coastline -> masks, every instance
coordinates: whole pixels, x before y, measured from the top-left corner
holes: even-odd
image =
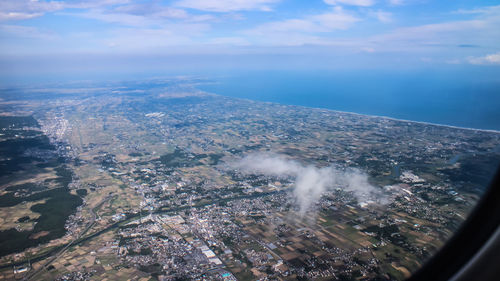
[[[344,113],[348,113],[362,116],[371,117],[381,118],[395,121],[404,122],[416,123],[420,124],[444,127],[455,129],[465,130],[476,131],[500,134],[500,130],[486,129],[473,128],[467,127],[463,127],[451,125],[435,123],[423,121],[416,121],[412,120],[400,119],[392,117],[379,115],[371,115],[352,112],[336,110],[332,110],[332,111]],[[329,110],[331,109],[326,109]]]
[[[386,119],[394,121],[403,122],[415,123],[419,124],[443,127],[454,129],[482,132],[500,134],[500,130],[486,129],[463,127],[452,125],[435,123],[423,121],[417,121],[413,120],[401,119],[393,117],[381,115],[372,115],[366,114],[347,111],[337,110],[328,108],[320,107],[313,107],[301,105],[289,104],[267,101],[256,100],[247,98],[229,96],[207,91],[197,88],[199,90],[207,94],[242,100],[272,104],[301,107],[305,108],[317,110],[325,110],[339,113],[343,113],[356,115],[365,117]]]

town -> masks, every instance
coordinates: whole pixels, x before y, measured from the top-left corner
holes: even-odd
[[[132,83],[125,87],[54,88],[34,91],[27,89],[22,97],[12,96],[0,102],[3,111],[21,119],[1,117],[1,143],[17,143],[18,154],[11,155],[2,147],[1,164],[6,166],[13,158],[29,155],[31,162],[21,163],[18,169],[2,175],[0,199],[1,235],[0,279],[51,280],[401,280],[409,276],[440,248],[465,219],[486,188],[500,160],[500,133],[465,129],[326,110],[229,98],[199,91],[196,87],[201,81],[194,79],[159,79]],[[358,170],[385,200],[364,200],[341,184],[325,189],[303,214],[296,201],[296,178],[287,174],[274,175],[246,171],[234,163],[253,153],[271,153],[312,169],[333,167],[340,171]],[[51,226],[41,223],[43,218],[52,214],[43,208],[59,195],[72,202],[59,225]],[[8,245],[14,231],[25,234],[24,242],[15,247]],[[50,98],[39,93],[52,92]]]

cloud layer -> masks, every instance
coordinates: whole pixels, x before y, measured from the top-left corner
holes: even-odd
[[[303,165],[296,161],[287,159],[283,155],[260,153],[250,154],[239,160],[231,163],[230,166],[244,173],[293,178],[295,181],[293,188],[293,194],[299,209],[299,212],[303,215],[314,207],[314,205],[326,191],[339,188],[347,192],[351,192],[360,203],[371,201],[382,203],[386,203],[387,199],[383,192],[369,183],[367,175],[356,169],[351,169],[343,170],[332,166],[319,168],[311,165]]]
[[[342,4],[356,6],[367,7],[372,6],[376,3],[375,2],[374,0],[324,0],[324,2],[330,5],[335,5]]]
[[[219,12],[229,12],[245,10],[252,10],[271,11],[271,5],[281,0],[182,0],[178,2],[177,1],[176,6],[187,8],[195,9],[204,11]]]
[[[476,3],[456,5],[450,3],[439,5],[424,1],[330,0],[303,1],[261,0],[176,0],[172,1],[138,0],[1,0],[0,5],[0,53],[7,58],[13,56],[75,54],[124,54],[143,55],[152,53],[176,56],[180,54],[211,55],[218,50],[218,55],[226,55],[231,52],[250,55],[256,53],[275,54],[284,51],[295,55],[306,63],[310,57],[322,56],[321,62],[333,68],[345,67],[344,59],[350,64],[391,64],[417,66],[456,64],[497,65],[495,57],[500,47],[500,5],[494,6],[481,5]],[[424,13],[426,18],[415,16]],[[471,49],[460,46],[477,46]]]
[[[472,64],[481,65],[500,65],[500,52],[498,52],[498,53],[486,55],[486,56],[468,58],[468,62]]]

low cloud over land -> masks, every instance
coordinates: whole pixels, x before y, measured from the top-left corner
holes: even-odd
[[[322,168],[311,165],[304,165],[296,161],[288,159],[281,155],[264,153],[250,154],[239,160],[231,163],[231,167],[239,170],[244,173],[286,177],[292,177],[295,181],[293,194],[301,214],[305,214],[321,197],[323,193],[329,190],[340,188],[353,194],[360,204],[371,200],[380,203],[386,203],[386,197],[381,190],[369,183],[367,175],[358,169],[342,169],[332,166]]]

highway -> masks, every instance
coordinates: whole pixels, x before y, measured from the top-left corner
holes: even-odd
[[[87,226],[77,237],[67,244],[56,254],[47,260],[43,266],[36,270],[26,275],[22,280],[31,280],[35,278],[40,272],[47,270],[48,267],[65,253],[68,248],[75,244],[75,242],[82,238],[94,225],[97,218],[96,210],[100,208],[104,203],[110,200],[113,196],[110,194],[100,202],[94,208],[90,209],[91,219]]]

